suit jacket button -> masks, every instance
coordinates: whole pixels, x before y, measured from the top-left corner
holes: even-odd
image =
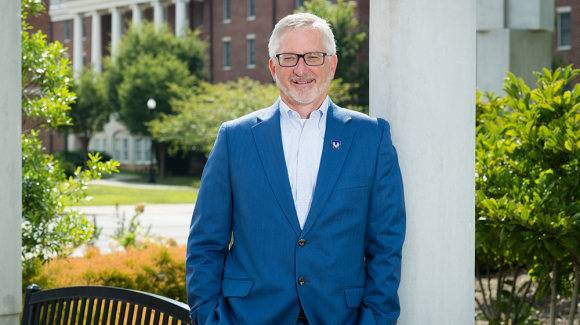
[[[305,278],[301,277],[303,278],[300,278],[298,282],[299,282],[299,285],[304,285],[306,281]]]
[[[304,247],[306,242],[305,239],[301,239],[298,243],[300,247]]]

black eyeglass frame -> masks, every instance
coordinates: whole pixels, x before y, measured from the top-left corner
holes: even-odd
[[[275,57],[276,57],[278,62],[281,67],[293,67],[297,65],[300,59],[301,58],[302,58],[305,64],[309,66],[322,66],[325,62],[325,57],[328,56],[332,56],[333,54],[322,52],[309,52],[307,53],[302,54],[290,53],[284,53],[276,54]],[[312,65],[307,63],[305,57],[307,55],[312,54],[315,53],[323,54],[322,60],[322,64]],[[298,56],[298,57],[295,64],[293,65],[282,65],[280,58],[283,55],[294,55]]]

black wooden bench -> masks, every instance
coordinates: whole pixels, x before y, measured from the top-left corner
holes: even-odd
[[[27,288],[22,319],[22,325],[72,325],[76,324],[95,325],[119,325],[123,324],[132,325],[185,325],[190,324],[189,307],[183,303],[157,295],[144,292],[113,287],[99,286],[84,286],[60,288],[42,291],[40,287],[33,284]]]

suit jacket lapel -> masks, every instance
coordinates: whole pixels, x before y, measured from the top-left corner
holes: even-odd
[[[326,128],[320,165],[314,194],[308,216],[302,232],[302,236],[308,232],[320,214],[330,195],[339,176],[349,151],[355,131],[347,125],[351,118],[348,114],[340,111],[331,101],[327,113]],[[332,141],[340,141],[340,145],[338,149],[333,149]]]
[[[258,117],[258,124],[252,127],[254,137],[261,161],[270,185],[281,208],[297,236],[299,235],[301,231],[292,195],[284,154],[281,135],[279,108],[279,102],[276,102],[273,106],[263,111]]]

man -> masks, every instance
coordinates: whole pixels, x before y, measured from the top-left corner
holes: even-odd
[[[248,324],[257,325],[332,324],[395,324],[399,314],[398,289],[400,280],[401,254],[405,231],[405,214],[402,182],[395,150],[391,143],[389,126],[383,119],[376,119],[335,106],[327,95],[337,64],[334,36],[327,22],[313,15],[301,13],[285,17],[275,26],[269,45],[271,74],[280,89],[280,97],[274,105],[222,125],[204,171],[190,230],[186,263],[188,299],[193,324]],[[228,249],[233,234],[233,245]]]

